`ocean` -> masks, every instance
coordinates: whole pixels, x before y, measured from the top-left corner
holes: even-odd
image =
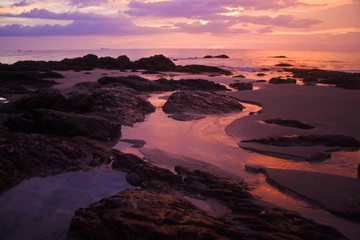
[[[9,64],[23,60],[48,61],[50,60],[59,61],[65,58],[71,58],[80,57],[90,53],[102,57],[108,56],[113,57],[117,57],[120,55],[126,55],[133,61],[143,57],[147,57],[158,54],[162,54],[175,61],[177,65],[201,64],[220,67],[235,71],[256,71],[262,68],[272,68],[279,63],[288,63],[299,68],[313,68],[351,72],[360,72],[360,52],[324,51],[309,51],[287,50],[260,50],[238,49],[98,49],[94,50],[47,50],[41,51],[19,50],[0,50],[0,63],[5,63]],[[227,54],[230,59],[216,58],[207,59],[202,57],[209,55],[217,56],[215,55]],[[286,56],[286,58],[273,58],[276,56]]]

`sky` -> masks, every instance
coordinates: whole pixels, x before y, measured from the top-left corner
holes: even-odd
[[[29,49],[35,50],[94,49],[105,48],[128,49],[161,48],[269,49],[318,50],[347,51],[360,51],[360,0],[1,0],[0,7],[0,50]]]

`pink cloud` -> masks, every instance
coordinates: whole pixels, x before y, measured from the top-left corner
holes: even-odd
[[[105,3],[109,1],[107,0],[70,0],[70,5],[72,5],[80,8],[84,7],[93,6],[97,6],[103,4],[101,3]]]

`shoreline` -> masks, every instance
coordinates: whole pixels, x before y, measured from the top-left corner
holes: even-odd
[[[166,194],[172,194],[172,191],[176,190],[177,191],[181,190],[182,192],[187,194],[188,197],[192,198],[197,196],[196,191],[190,190],[196,188],[205,196],[210,197],[205,194],[215,194],[210,196],[215,199],[228,208],[232,209],[232,214],[239,214],[239,212],[246,211],[246,206],[244,209],[240,209],[236,206],[231,205],[227,195],[225,197],[217,194],[224,194],[224,192],[228,191],[226,184],[220,188],[218,193],[215,193],[210,190],[212,185],[210,184],[217,184],[214,182],[204,182],[205,185],[199,188],[200,187],[192,182],[187,182],[185,183],[179,182],[178,178],[180,175],[187,176],[187,178],[198,178],[200,177],[206,179],[218,179],[219,182],[226,181],[224,182],[232,181],[236,181],[233,183],[243,185],[242,190],[238,189],[240,195],[238,196],[239,200],[254,204],[253,207],[256,209],[261,209],[264,207],[255,204],[250,200],[252,197],[248,195],[247,185],[242,179],[234,180],[235,179],[230,180],[223,176],[217,176],[216,172],[208,173],[204,173],[202,169],[201,170],[195,169],[197,168],[192,169],[188,169],[186,164],[183,166],[179,166],[175,163],[173,172],[169,172],[168,170],[160,169],[152,165],[147,162],[144,162],[139,158],[125,154],[120,153],[116,153],[107,146],[103,145],[104,144],[99,144],[92,140],[90,141],[86,139],[89,136],[85,136],[85,138],[74,137],[70,136],[70,139],[67,135],[65,138],[56,138],[64,142],[60,143],[63,144],[68,145],[67,141],[73,142],[75,138],[79,142],[75,144],[81,143],[86,145],[90,144],[94,147],[95,145],[99,152],[95,154],[101,155],[105,153],[107,154],[106,160],[101,157],[95,160],[99,162],[94,162],[90,163],[84,162],[85,165],[90,164],[86,168],[90,169],[99,166],[103,165],[105,163],[112,163],[112,167],[128,173],[126,179],[127,181],[136,186],[137,185],[141,186],[143,190],[142,191],[148,190],[155,191],[166,192]],[[160,75],[146,75],[148,74],[141,75],[135,72],[120,72],[112,70],[108,70],[108,72],[106,72],[99,70],[92,71],[87,69],[86,72],[57,72],[60,73],[64,73],[65,79],[60,81],[68,82],[69,85],[59,85],[55,87],[61,89],[63,94],[67,97],[60,101],[70,101],[75,95],[78,100],[80,96],[83,97],[82,93],[83,94],[90,94],[88,93],[95,94],[93,93],[109,94],[103,96],[106,97],[120,96],[126,92],[137,101],[142,104],[145,104],[147,101],[140,97],[139,92],[149,94],[149,92],[136,90],[132,89],[133,90],[125,89],[115,84],[119,83],[112,83],[113,85],[106,86],[102,86],[95,82],[98,79],[106,73],[108,77],[116,77],[120,79],[112,78],[117,81],[121,80],[126,79],[126,75],[136,74],[134,75],[138,76],[131,81],[141,81],[138,83],[146,81],[139,77],[147,77],[151,76],[150,79],[155,79]],[[228,92],[224,94],[234,96],[246,102],[252,103],[257,102],[259,98],[265,96],[263,99],[261,104],[263,108],[259,114],[253,115],[249,115],[236,120],[226,127],[226,132],[230,128],[237,128],[243,124],[238,122],[245,122],[245,125],[241,126],[244,128],[249,128],[245,135],[248,138],[253,138],[262,134],[262,130],[258,129],[258,124],[255,128],[255,125],[251,125],[251,123],[247,122],[250,118],[259,120],[265,117],[270,117],[271,114],[275,115],[281,113],[281,111],[289,113],[291,112],[283,109],[282,109],[277,112],[269,114],[269,112],[273,111],[278,108],[278,104],[276,107],[276,96],[274,99],[273,93],[275,92],[279,93],[279,90],[283,91],[285,96],[289,92],[299,92],[293,89],[297,89],[301,86],[296,85],[297,86],[279,86],[271,85],[263,83],[257,83],[260,88],[252,91],[248,91]],[[102,112],[95,112],[97,114],[101,114],[101,119],[99,120],[98,117],[94,118],[94,116],[88,113],[85,113],[87,117],[83,116],[84,113],[79,114],[79,112],[75,114],[70,112],[73,110],[72,108],[69,112],[63,113],[60,112],[54,113],[50,111],[43,111],[42,114],[60,114],[60,116],[64,116],[67,118],[73,118],[82,119],[81,121],[94,121],[96,118],[96,121],[107,121],[109,120],[104,119],[103,120],[104,116],[109,116]],[[321,116],[321,113],[318,113],[316,120],[314,124],[317,129],[321,125],[320,130],[316,129],[317,133],[321,134],[325,132],[329,129],[333,130],[330,124],[326,125],[319,116]],[[275,214],[280,214],[281,221],[293,221],[293,217],[295,219],[300,218],[297,216],[293,216],[289,218],[285,217],[286,215],[286,210],[276,210],[280,213],[274,213],[273,210],[266,208],[269,213],[269,220],[277,215]],[[219,83],[224,83],[223,80],[226,79],[226,85],[231,82],[235,80],[229,77],[205,77],[205,75],[194,75],[207,80],[212,80]],[[350,129],[346,129],[346,127],[341,128],[336,130],[343,135],[344,131],[346,134],[349,133],[355,134],[355,137],[359,138],[360,134],[353,131],[351,131],[352,126],[353,122],[348,122],[349,125],[347,127]],[[40,140],[37,141],[47,141],[47,136],[40,132],[32,133],[33,129],[26,130],[31,132],[26,134],[27,136],[36,137]],[[143,116],[134,121],[139,121],[144,123],[145,115],[150,116],[151,112],[157,110],[154,108],[150,110],[144,110],[144,112],[138,113]],[[76,83],[82,82],[82,79],[93,80],[93,83],[85,85],[81,85],[82,89],[78,87],[74,88],[70,85],[74,85]],[[329,90],[319,91],[325,95],[329,94],[329,92],[334,92],[338,93],[344,91],[348,91],[350,90],[345,90],[338,88],[334,88],[333,90]],[[353,103],[355,102],[350,102],[355,99],[353,96],[357,90],[351,90],[350,93],[352,94],[345,94],[341,96],[346,96],[349,102]],[[125,123],[131,126],[135,122],[131,122],[135,120],[134,119],[125,118],[121,121],[126,121],[121,123],[123,125]],[[231,135],[235,136],[235,139],[240,140],[239,136],[243,136],[244,132],[238,135],[236,131],[230,130]],[[155,87],[160,89],[164,89],[165,85],[155,85],[153,83],[147,82],[150,86]],[[275,129],[278,134],[278,129],[284,129],[281,131],[287,132],[288,128],[276,126],[270,127]],[[32,120],[27,119],[22,116],[18,117],[12,119],[18,119],[15,121],[27,121],[31,122]],[[113,89],[112,92],[100,91],[100,92],[95,88],[104,89],[109,88]],[[300,113],[293,114],[292,118],[298,120],[297,116],[305,116]],[[321,87],[302,86],[300,87],[308,87],[316,93],[317,90],[313,90]],[[315,224],[306,221],[308,220],[302,220],[305,227],[310,225],[308,224]],[[145,179],[140,175],[144,173],[148,174],[149,179]],[[312,123],[311,119],[308,115],[306,119],[299,119],[301,120],[305,120]],[[336,121],[335,125],[342,121],[340,119],[331,119]],[[75,216],[76,221],[86,221],[86,219],[76,218]],[[194,76],[190,74],[186,77],[185,75],[185,79],[190,80],[187,78],[191,78]],[[279,228],[279,226],[274,227],[279,231],[284,231],[284,229]],[[184,77],[184,72],[180,75],[175,77],[180,78]],[[170,89],[174,86],[166,85],[166,89]],[[86,98],[91,99],[96,95],[90,95]],[[128,106],[130,107],[124,111],[128,111],[134,107],[132,106]],[[17,130],[21,130],[20,125],[16,125]],[[255,232],[257,231],[253,231],[247,234],[259,234]],[[324,104],[328,103],[332,99],[327,99]],[[306,130],[297,130],[293,132],[302,132]],[[9,130],[3,127],[2,131],[7,131]],[[294,97],[294,101],[297,102],[300,100],[295,98]],[[1,120],[6,122],[6,116]],[[71,153],[72,156],[68,155],[71,157],[75,157],[74,153]],[[258,217],[250,214],[252,219],[253,217],[257,218]],[[268,223],[263,222],[264,226],[267,226]],[[141,85],[135,85],[134,87],[138,88]],[[35,124],[41,124],[41,118],[39,123],[35,122]],[[317,227],[322,228],[317,225],[313,225],[313,227]],[[9,136],[12,136],[13,133],[9,132]],[[22,133],[17,133],[20,138]],[[303,92],[298,94],[300,98]],[[269,105],[272,101],[275,105]],[[152,184],[160,184],[158,187]],[[165,75],[172,78],[175,76]],[[131,193],[137,195],[136,191]],[[91,207],[87,210],[93,211]],[[69,78],[72,79],[71,83],[69,82]],[[269,131],[270,135],[274,132]],[[210,174],[212,176],[207,176],[206,174]],[[234,233],[238,230],[232,230]],[[347,104],[346,102],[339,104]],[[113,161],[114,157],[117,161]],[[149,60],[144,60],[145,63]],[[335,103],[331,102],[332,106]],[[59,150],[64,152],[64,149]],[[224,215],[229,215],[229,212]],[[340,235],[336,235],[340,238],[341,239]],[[83,112],[83,105],[81,110]],[[34,120],[39,121],[38,118]],[[78,127],[76,123],[74,126]],[[325,232],[319,234],[326,234]],[[119,114],[125,114],[123,113],[116,113]],[[92,150],[85,150],[88,151],[94,151]],[[267,90],[268,88],[273,90]],[[57,108],[56,111],[60,111]],[[306,111],[303,108],[302,111]],[[347,111],[351,111],[348,108]],[[52,124],[51,122],[46,124]],[[34,130],[37,126],[34,126]],[[52,131],[50,134],[54,134]],[[237,149],[237,146],[233,147]],[[109,151],[112,153],[109,155]],[[270,232],[265,234],[270,234],[271,236]],[[252,81],[250,80],[244,80],[247,81]],[[225,92],[220,92],[223,94]],[[120,95],[115,95],[119,93]],[[99,101],[95,99],[94,101]],[[356,106],[358,104],[353,104]],[[63,111],[68,111],[67,109]],[[164,155],[163,153],[159,155]],[[83,165],[80,169],[84,167]],[[234,189],[236,188],[234,184]],[[161,69],[158,70],[161,72]],[[309,91],[306,93],[309,94]],[[257,129],[255,132],[254,129]],[[137,139],[144,140],[139,138]],[[68,87],[72,87],[68,89]],[[75,92],[74,94],[74,90],[76,90]],[[69,103],[65,103],[65,105]],[[99,111],[99,109],[95,110]],[[90,110],[92,111],[94,112],[94,110]],[[67,171],[69,170],[65,170],[65,172]],[[243,100],[248,99],[250,100]],[[98,137],[99,135],[95,136]],[[209,68],[204,68],[207,69]],[[157,81],[152,81],[155,82]],[[183,87],[185,86],[180,86]],[[155,90],[158,91],[160,90]],[[20,110],[23,111],[25,110]],[[13,114],[15,113],[10,113]],[[15,116],[10,116],[13,117]],[[255,120],[250,120],[253,121]],[[354,121],[356,120],[351,120]],[[110,123],[113,124],[115,123]],[[49,133],[44,133],[47,134]],[[203,181],[205,180],[200,180]],[[148,213],[143,213],[146,214]]]

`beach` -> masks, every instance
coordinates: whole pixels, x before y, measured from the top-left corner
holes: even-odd
[[[67,210],[67,220],[61,229],[52,228],[40,238],[40,233],[33,231],[30,235],[40,240],[53,235],[58,239],[85,239],[92,235],[141,239],[149,233],[153,240],[166,236],[175,239],[188,239],[180,236],[220,239],[307,239],[355,239],[359,237],[359,194],[360,184],[357,167],[360,162],[360,133],[358,126],[360,119],[359,76],[354,74],[356,66],[347,72],[328,71],[312,73],[292,70],[278,66],[273,62],[275,53],[267,57],[273,66],[252,64],[250,68],[237,68],[223,59],[182,58],[174,56],[170,59],[162,55],[135,60],[123,57],[102,59],[94,55],[87,55],[74,60],[46,63],[27,62],[11,65],[2,64],[0,70],[14,77],[23,88],[16,88],[5,78],[1,93],[5,101],[1,105],[1,131],[5,137],[1,139],[2,173],[0,202],[4,202],[0,210],[13,221],[5,219],[0,231],[6,239],[23,239],[23,231],[30,230],[14,223],[17,219],[26,223],[33,218],[21,220],[21,215],[29,213],[29,209],[22,209],[12,215],[17,207],[8,203],[21,198],[36,205],[39,198],[50,198],[52,193],[40,193],[24,197],[22,188],[38,177],[44,179],[39,184],[64,193],[59,205],[53,200],[50,205],[45,201],[37,208],[44,213],[39,229],[47,226],[46,213],[54,219],[49,225],[55,227],[57,216],[68,196],[76,199],[72,192],[67,196],[67,187],[78,183],[64,182],[61,186],[53,187],[45,179],[69,173],[97,171],[100,183],[106,185],[109,178],[119,182],[119,186],[112,186],[104,193],[92,193],[91,186],[81,186],[89,196],[87,200]],[[39,72],[31,83],[24,81],[35,68]],[[252,90],[240,90],[245,86],[234,83],[250,83]],[[270,83],[272,78],[290,83]],[[303,81],[306,77],[314,78],[310,83]],[[308,74],[301,78],[295,74]],[[344,85],[341,80],[352,83]],[[290,57],[285,62],[292,63]],[[276,63],[285,61],[277,59]]]

